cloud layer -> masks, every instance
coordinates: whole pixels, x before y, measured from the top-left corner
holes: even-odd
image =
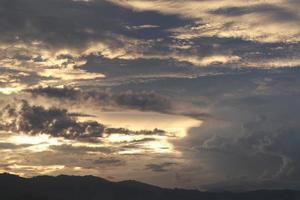
[[[135,179],[163,186],[208,189],[228,189],[233,190],[271,188],[299,188],[300,161],[299,154],[299,109],[300,23],[299,0],[271,0],[267,1],[221,0],[200,1],[190,0],[155,0],[151,1],[129,0],[1,0],[0,5],[0,151],[0,171],[8,171],[28,176],[38,174],[91,174],[120,179]]]
[[[206,67],[211,68],[210,73],[215,73],[214,67],[274,68],[299,66],[299,16],[297,8],[298,3],[292,0],[284,1],[277,0],[266,2],[259,1],[247,2],[238,0],[233,2],[224,1],[202,2],[188,1],[170,1],[166,0],[154,1],[124,1],[120,0],[100,1],[77,1],[65,0],[61,1],[37,0],[29,0],[25,2],[19,0],[9,1],[1,1],[1,10],[0,69],[16,70],[16,74],[26,74],[30,77],[26,79],[19,75],[14,83],[8,83],[3,86],[2,93],[18,92],[22,88],[32,85],[66,85],[82,84],[94,79],[96,84],[103,84],[103,78],[108,79],[109,84],[116,84],[122,81],[140,80],[140,78],[177,77],[188,77],[206,74],[208,69],[200,69]],[[114,16],[110,13],[119,13]],[[7,71],[5,76],[10,75]]]
[[[1,114],[1,129],[10,131],[15,132],[27,133],[31,135],[44,134],[48,134],[55,137],[64,137],[70,139],[82,138],[89,137],[101,137],[104,131],[104,125],[100,124],[96,122],[79,122],[70,114],[65,110],[58,109],[54,108],[46,109],[40,106],[31,106],[24,100],[14,105],[8,105],[2,109]]]
[[[29,93],[34,97],[43,97],[50,98],[62,101],[68,101],[72,103],[87,103],[95,105],[100,107],[104,107],[108,108],[111,107],[123,109],[134,109],[146,111],[169,112],[172,108],[172,103],[170,99],[154,92],[143,92],[137,93],[130,91],[123,92],[119,93],[114,93],[107,91],[85,91],[64,87],[65,88],[43,87],[36,88],[27,90],[25,91]]]
[[[57,108],[45,108],[41,106],[30,105],[27,101],[21,99],[20,103],[18,100],[15,104],[9,104],[3,107],[0,113],[0,129],[3,130],[13,132],[29,134],[30,135],[47,134],[54,137],[62,137],[68,139],[102,138],[104,133],[109,134],[138,135],[164,135],[168,134],[165,131],[157,129],[151,130],[134,131],[124,128],[106,128],[105,125],[99,123],[95,121],[91,121],[81,122],[77,120],[76,116],[80,116],[81,114],[74,113],[70,113],[66,110]]]

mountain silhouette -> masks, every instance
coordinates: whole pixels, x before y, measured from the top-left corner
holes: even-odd
[[[7,174],[0,174],[0,199],[3,200],[300,200],[300,191],[284,190],[261,190],[250,192],[241,192],[237,193],[229,192],[202,192],[197,190],[175,189],[166,189],[134,181],[112,182],[98,177],[90,176],[71,176],[61,175],[56,177],[46,176],[39,176],[31,178],[23,178],[15,175]]]

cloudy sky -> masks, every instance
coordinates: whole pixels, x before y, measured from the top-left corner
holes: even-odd
[[[69,174],[74,175],[93,175],[116,181],[132,179],[166,187],[179,187],[206,190],[224,189],[229,190],[250,190],[264,188],[281,188],[300,189],[300,67],[300,2],[296,0],[85,0],[0,0],[0,172],[7,172],[25,176]]]

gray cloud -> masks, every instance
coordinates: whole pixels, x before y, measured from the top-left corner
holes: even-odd
[[[178,181],[186,187],[194,187],[206,189],[244,189],[249,190],[265,188],[299,188],[296,182],[299,172],[299,140],[298,133],[300,129],[298,121],[299,115],[299,69],[294,67],[289,69],[265,70],[254,69],[244,70],[224,70],[224,74],[213,76],[190,79],[165,79],[136,84],[127,85],[137,91],[142,89],[146,91],[156,89],[155,91],[172,97],[174,102],[192,102],[192,109],[184,114],[203,120],[203,124],[199,127],[191,129],[185,138],[174,142],[174,148],[183,153],[186,166],[176,171],[180,176],[190,181]],[[125,84],[117,88],[120,90],[126,88]]]
[[[17,68],[22,71],[25,71],[22,67],[26,66],[26,70],[31,72],[35,72],[40,79],[51,79],[52,83],[57,82],[61,83],[76,79],[78,81],[103,77],[98,63],[98,70],[89,69],[84,66],[93,57],[100,58],[104,57],[108,61],[116,60],[120,68],[122,60],[133,60],[149,53],[150,57],[153,53],[159,49],[162,51],[168,49],[168,44],[164,42],[157,42],[164,38],[169,38],[172,34],[167,30],[189,23],[189,20],[181,18],[175,15],[165,15],[153,11],[139,12],[124,8],[107,1],[79,1],[65,0],[61,1],[57,0],[53,1],[48,0],[41,2],[37,0],[29,0],[25,2],[18,0],[9,1],[5,0],[0,2],[0,14],[2,17],[0,24],[2,33],[0,37],[0,67]],[[129,67],[129,74],[137,70],[145,74],[145,70],[140,70],[136,67],[133,69]],[[110,75],[107,65],[103,63],[105,68],[104,73]],[[160,56],[158,56],[156,63],[160,60]],[[118,13],[118,15],[111,15],[111,13]],[[89,71],[98,71],[91,74]],[[167,71],[172,70],[169,66]],[[133,27],[142,27],[137,29]],[[147,61],[147,58],[141,60]],[[156,70],[155,74],[160,71]],[[22,83],[27,81],[21,80]],[[22,6],[22,10],[18,9]]]
[[[7,105],[2,109],[1,114],[1,129],[4,130],[28,133],[32,135],[41,134],[41,133],[48,134],[55,137],[64,137],[70,139],[90,137],[101,137],[104,131],[104,125],[100,124],[96,122],[79,122],[68,113],[67,110],[63,110],[55,108],[46,109],[40,106],[31,106],[27,101],[23,100],[18,104]]]
[[[291,11],[286,8],[269,4],[260,4],[260,5],[244,7],[227,7],[218,9],[211,12],[213,14],[221,15],[234,16],[240,16],[253,13],[258,13],[267,14],[271,15],[272,18],[277,21],[299,21],[299,16],[295,13],[289,12]]]
[[[30,0],[25,2],[18,0],[9,1],[5,0],[1,2],[1,10],[2,17],[1,24],[2,40],[9,41],[15,41],[16,39],[27,41],[40,40],[45,42],[49,45],[60,46],[80,46],[85,44],[90,41],[105,39],[105,42],[115,43],[115,45],[119,45],[114,34],[121,34],[125,35],[130,31],[126,27],[130,26],[143,25],[156,22],[154,25],[165,28],[169,28],[180,25],[183,21],[178,18],[171,17],[159,14],[155,12],[135,12],[115,5],[106,1],[93,1],[89,2],[65,0],[61,1],[57,0],[53,1],[48,0],[44,1]],[[111,16],[111,13],[118,13],[118,15]],[[146,34],[138,34],[147,36],[147,31]],[[22,7],[22,10],[17,8]],[[161,20],[154,20],[158,18]]]
[[[77,119],[78,113],[73,114],[64,109],[54,108],[49,108],[49,109],[39,106],[30,105],[26,100],[22,100],[12,104],[8,104],[3,107],[0,113],[0,129],[13,132],[24,133],[32,135],[43,134],[47,134],[56,137],[63,137],[69,139],[83,139],[90,142],[94,142],[92,138],[101,138],[104,133],[109,134],[139,135],[149,136],[158,135],[167,135],[167,132],[159,129],[134,131],[123,128],[104,127],[106,126],[95,121],[79,122]]]
[[[94,164],[98,165],[102,166],[100,165],[111,166],[122,166],[126,164],[127,163],[123,160],[118,159],[114,158],[100,158],[96,160],[95,159]]]
[[[52,145],[50,148],[55,151],[65,152],[66,153],[70,153],[74,154],[74,153],[83,155],[87,153],[88,152],[93,152],[109,154],[114,152],[113,147],[98,147],[80,146],[76,146],[65,144],[63,145]]]
[[[190,31],[199,31],[199,22],[195,19],[178,17],[174,12],[164,13],[164,6],[171,2],[166,1],[160,9],[137,11],[106,1],[77,1],[63,0],[47,1],[30,0],[25,2],[18,0],[10,1],[6,0],[1,2],[1,34],[0,41],[7,44],[0,48],[1,64],[9,67],[26,66],[33,71],[32,66],[47,66],[39,72],[39,76],[60,82],[63,77],[52,68],[64,68],[65,77],[78,80],[99,78],[97,74],[104,74],[110,77],[120,77],[130,80],[140,77],[146,77],[151,78],[159,76],[169,77],[176,76],[183,77],[206,73],[204,69],[195,69],[195,66],[226,67],[282,67],[298,66],[300,62],[298,58],[299,43],[288,43],[281,41],[270,43],[251,41],[235,36],[224,37],[216,35],[200,35],[196,37],[178,38],[174,36],[173,29],[179,28]],[[269,4],[248,5],[233,7],[224,6],[214,11],[214,16],[226,13],[268,13],[277,19],[299,21],[296,14],[283,6],[276,6]],[[227,23],[229,27],[225,31],[236,24]],[[191,4],[189,1],[186,9],[190,9]],[[178,8],[179,14],[183,14],[182,9]],[[178,1],[171,8],[177,8]],[[111,13],[119,13],[112,17]],[[86,74],[92,71],[96,74]],[[78,73],[82,76],[73,76]],[[163,3],[158,1],[153,4]],[[68,71],[71,67],[74,71]]]
[[[153,92],[143,92],[137,93],[130,91],[118,93],[114,93],[103,91],[87,91],[77,90],[70,88],[65,87],[61,88],[46,87],[44,88],[40,88],[25,90],[30,93],[35,97],[42,96],[49,98],[52,98],[64,101],[64,100],[71,101],[75,103],[81,102],[82,103],[87,102],[87,101],[95,105],[102,106],[110,106],[122,108],[135,109],[145,111],[149,111],[166,112],[172,109],[172,102],[166,97],[160,95]]]
[[[143,110],[161,111],[165,111],[171,108],[171,104],[170,100],[160,95],[153,93],[143,93],[137,94],[129,91],[122,94],[120,94],[115,97],[115,101],[120,105],[127,107],[132,108]]]
[[[210,113],[216,118],[206,118],[201,128],[196,128],[190,131],[190,136],[180,142],[179,146],[185,145],[189,150],[183,150],[188,158],[192,156],[192,165],[201,167],[200,174],[205,177],[205,172],[201,172],[203,169],[212,176],[210,180],[219,180],[220,189],[231,185],[240,186],[247,182],[248,189],[258,189],[262,187],[278,188],[286,186],[287,182],[294,187],[294,182],[298,177],[300,166],[298,154],[300,150],[298,145],[299,137],[298,133],[300,129],[299,124],[297,120],[299,116],[299,110],[297,105],[299,100],[299,93],[295,90],[282,90],[280,95],[276,88],[280,83],[276,84],[267,89],[268,93],[255,93],[255,86],[250,90],[251,87],[240,85],[241,90],[247,88],[247,94],[236,91],[227,94],[228,96],[217,97],[216,101],[210,105]],[[201,186],[207,188],[214,188],[214,181],[211,185],[207,184]],[[297,88],[295,78],[294,86],[290,88]],[[198,170],[194,169],[195,175]],[[273,182],[270,185],[266,182]],[[201,175],[197,176],[201,180]]]
[[[157,164],[148,164],[146,165],[146,169],[150,170],[154,172],[165,172],[170,170],[168,169],[174,165],[176,165],[176,163],[170,162],[163,162],[165,163]]]
[[[122,128],[107,128],[106,131],[106,133],[110,134],[115,133],[119,134],[132,135],[143,135],[147,136],[148,134],[148,136],[155,135],[167,135],[167,132],[163,130],[159,129],[149,130],[133,131],[128,129]]]
[[[31,146],[31,145],[26,144],[22,145],[18,145],[13,143],[4,142],[6,143],[2,142],[0,142],[0,150],[9,150],[7,149],[11,150],[15,150],[25,148]]]
[[[62,88],[46,87],[40,87],[38,88],[25,90],[28,92],[32,94],[33,96],[34,97],[43,96],[51,98],[66,99],[76,100],[80,96],[81,92],[78,90],[66,87]]]
[[[86,105],[109,110],[131,109],[172,114],[177,113],[203,120],[201,127],[191,129],[184,139],[171,141],[175,150],[182,153],[179,157],[186,162],[182,169],[175,168],[176,163],[171,162],[153,161],[149,164],[141,163],[143,169],[158,172],[165,172],[174,168],[179,177],[178,182],[185,187],[198,187],[206,189],[223,188],[245,185],[247,189],[297,187],[300,173],[299,124],[299,101],[300,97],[299,60],[300,47],[299,38],[299,2],[292,0],[283,2],[273,1],[267,2],[238,0],[231,2],[225,0],[213,4],[208,1],[187,1],[163,0],[135,3],[138,1],[124,1],[121,7],[118,0],[73,1],[69,0],[1,0],[0,5],[0,93],[10,94],[12,92],[26,91],[36,100],[53,100],[63,106]],[[73,145],[51,146],[48,152],[36,152],[32,156],[18,150],[28,147],[0,141],[0,149],[4,151],[10,149],[20,154],[18,158],[23,161],[17,164],[55,165],[62,164],[71,168],[76,166],[88,169],[101,169],[105,166],[122,166],[123,162],[118,158],[103,158],[97,153],[107,155],[124,150],[148,148],[141,145],[153,141],[157,142],[154,136],[172,136],[160,129],[136,131],[117,127],[108,127],[98,122],[82,122],[77,118],[91,116],[87,113],[70,113],[68,110],[32,105],[24,101],[20,103],[11,103],[0,110],[0,129],[18,133],[23,132],[30,135],[44,134],[78,140],[82,142],[96,143],[103,139],[103,134],[139,135],[145,138],[131,141],[116,142],[114,147],[80,147]],[[1,95],[0,105],[6,104],[10,96]],[[34,167],[28,170],[25,165],[25,170],[37,173]],[[55,88],[62,85],[72,85],[72,87]],[[44,161],[45,156],[51,158]],[[12,157],[11,161],[18,160]],[[141,158],[146,156],[141,153]]]

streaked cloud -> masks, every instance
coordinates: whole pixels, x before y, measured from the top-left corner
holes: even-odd
[[[237,0],[233,2],[231,1],[183,1],[180,0],[176,1],[163,0],[157,1],[143,1],[135,0],[131,1],[115,0],[111,1],[120,5],[137,10],[153,10],[167,14],[177,14],[183,17],[196,19],[198,24],[194,25],[196,26],[181,28],[173,32],[178,33],[176,37],[184,39],[190,39],[194,37],[208,36],[229,37],[237,37],[249,40],[264,42],[298,42],[300,30],[298,29],[299,19],[298,10],[294,8],[299,4],[295,1],[291,1],[273,0],[268,2],[259,0],[250,2]],[[283,32],[282,30],[289,30]]]
[[[131,91],[126,91],[121,93],[115,94],[111,92],[107,91],[83,91],[79,89],[70,88],[66,87],[58,88],[60,87],[39,87],[37,88],[29,89],[24,91],[29,93],[34,97],[43,97],[56,100],[63,101],[68,101],[72,104],[87,104],[97,106],[100,108],[117,110],[120,109],[133,109],[145,111],[168,112],[172,109],[172,101],[166,97],[160,95],[153,92],[145,92],[135,93]]]
[[[134,179],[167,187],[181,187],[203,189],[229,189],[294,188],[299,189],[297,182],[300,173],[298,135],[299,103],[300,29],[299,1],[295,0],[255,0],[251,1],[237,0],[198,0],[49,0],[1,0],[0,5],[0,145],[0,170],[27,176],[43,174],[73,174],[77,175],[92,174],[106,178],[113,177],[117,180]]]

